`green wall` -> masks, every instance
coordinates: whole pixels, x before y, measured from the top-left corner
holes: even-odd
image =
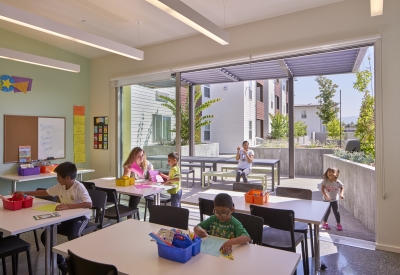
[[[73,73],[4,59],[0,59],[0,75],[9,75],[29,78],[33,79],[32,89],[29,93],[0,92],[0,175],[13,174],[17,173],[17,164],[4,164],[3,154],[4,146],[4,114],[18,115],[49,116],[66,117],[66,159],[55,160],[54,163],[60,163],[64,161],[74,161],[73,150],[73,105],[84,105],[86,108],[86,162],[77,164],[78,167],[86,168],[90,168],[90,128],[93,124],[89,116],[90,112],[90,60],[81,56],[17,34],[0,28],[0,47],[51,58],[80,65],[80,73]],[[23,182],[17,185],[17,190],[31,190],[37,187],[47,187],[56,184],[55,178],[41,181],[33,181]],[[11,191],[11,181],[0,180],[0,193],[4,195]],[[86,174],[83,179],[89,178],[91,174]]]

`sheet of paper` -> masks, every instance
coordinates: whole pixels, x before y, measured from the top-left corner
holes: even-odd
[[[85,133],[85,125],[83,125],[75,124],[74,127],[74,135],[84,135]]]
[[[148,170],[150,174],[150,178],[152,182],[164,182],[163,178],[158,174],[160,172],[156,170]]]
[[[219,238],[211,236],[206,237],[208,238],[203,238],[201,244],[201,252],[207,254],[212,255],[217,257],[221,256],[220,249],[221,245],[227,241],[227,239]]]
[[[136,174],[141,178],[144,178],[144,172],[142,168],[135,162],[131,165],[131,167],[132,171]]]
[[[45,211],[54,212],[56,209],[56,204],[48,204],[46,205],[45,205],[38,207],[32,209],[37,210]]]
[[[74,106],[74,115],[84,116],[85,114],[85,106]]]
[[[81,163],[86,162],[86,160],[85,153],[77,153],[79,154],[74,154],[74,162],[77,163]]]
[[[74,115],[74,124],[78,124],[83,125],[85,124],[85,116],[82,116]]]
[[[135,186],[134,184],[135,188],[140,189],[148,188],[152,188],[155,186],[147,185],[139,185],[135,184]]]
[[[74,144],[84,143],[85,141],[85,135],[78,135],[74,134]]]
[[[74,147],[74,153],[77,154],[81,153],[85,153],[85,144],[75,144]]]

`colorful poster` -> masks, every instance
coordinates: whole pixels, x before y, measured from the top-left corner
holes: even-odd
[[[31,146],[27,145],[29,146],[19,146],[19,162],[22,163],[31,162]]]
[[[108,150],[108,117],[94,117],[94,135],[93,133],[94,144],[93,148],[95,149],[99,149]]]

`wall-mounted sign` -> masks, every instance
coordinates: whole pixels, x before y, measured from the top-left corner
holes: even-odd
[[[104,116],[106,117],[94,117],[94,149],[102,149],[107,150],[108,148],[108,116]]]
[[[18,76],[1,75],[0,78],[0,90],[4,92],[15,92],[13,93],[21,92],[25,93],[32,90],[31,89],[33,80],[29,78],[17,77]]]

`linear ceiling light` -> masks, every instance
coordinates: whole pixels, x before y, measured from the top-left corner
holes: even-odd
[[[223,45],[229,44],[230,37],[229,33],[222,29],[206,18],[182,2],[177,0],[145,0],[148,2],[167,13],[186,24],[200,32],[219,43]]]
[[[50,34],[100,49],[120,55],[139,60],[143,60],[144,56],[143,51],[113,41],[87,32],[77,29],[71,27],[52,20],[47,19],[43,17],[17,9],[13,7],[0,3],[0,19],[13,23]]]
[[[371,16],[378,16],[383,14],[383,0],[370,0]]]
[[[42,66],[72,72],[80,72],[80,65],[65,62],[57,60],[44,57],[16,51],[4,48],[0,48],[0,58],[2,58],[22,62]]]

